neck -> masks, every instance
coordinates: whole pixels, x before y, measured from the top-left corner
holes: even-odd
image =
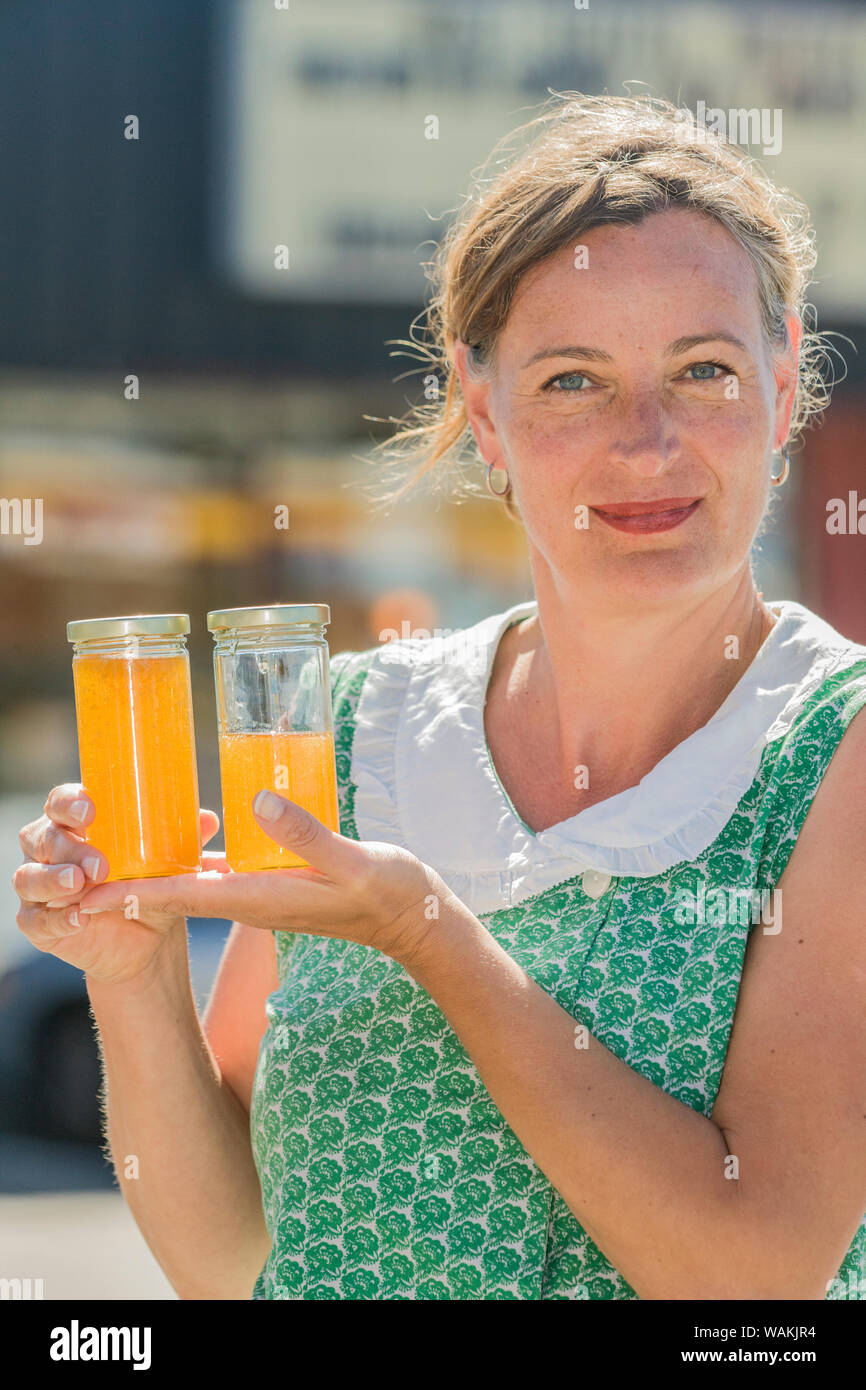
[[[723,588],[680,604],[609,606],[603,610],[578,589],[559,588],[548,569],[533,566],[539,613],[512,630],[512,658],[506,662],[507,699],[518,703],[521,716],[551,751],[556,765],[567,768],[585,764],[594,788],[634,786],[669,751],[710,719],[745,672],[774,624],[775,615],[763,604],[748,567]]]

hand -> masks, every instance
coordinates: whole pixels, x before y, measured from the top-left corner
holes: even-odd
[[[403,848],[385,842],[359,842],[330,830],[304,808],[273,792],[258,793],[252,807],[258,825],[272,840],[306,859],[310,865],[235,874],[224,863],[217,871],[117,882],[89,889],[82,900],[81,914],[119,909],[127,902],[137,918],[211,916],[240,921],[251,927],[348,939],[376,948],[405,964],[421,950],[425,936],[434,925],[438,904],[454,896],[436,872]],[[262,815],[262,810],[276,812],[276,817]]]
[[[131,920],[119,909],[91,919],[79,914],[78,908],[88,888],[104,880],[110,869],[105,855],[83,838],[87,827],[94,820],[95,808],[83,785],[75,783],[57,786],[49,793],[42,816],[19,831],[19,841],[26,860],[12,875],[12,884],[22,903],[16,919],[20,930],[37,949],[51,954],[103,981],[127,981],[148,968],[170,932],[182,919],[157,916]],[[207,843],[219,829],[219,819],[212,811],[201,811],[202,843]],[[226,865],[222,856],[207,854],[202,858],[212,870]]]

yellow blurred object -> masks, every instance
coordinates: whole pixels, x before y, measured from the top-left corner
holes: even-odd
[[[227,491],[198,491],[185,497],[185,518],[190,544],[189,557],[213,560],[241,560],[259,546],[273,524],[272,517],[263,506],[238,493]]]

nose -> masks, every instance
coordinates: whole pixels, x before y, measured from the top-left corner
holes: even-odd
[[[655,392],[647,391],[623,400],[611,448],[611,460],[626,466],[637,477],[656,477],[675,459],[679,446],[673,424]]]

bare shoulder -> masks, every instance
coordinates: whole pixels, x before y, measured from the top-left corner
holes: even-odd
[[[265,1000],[279,987],[274,936],[271,932],[234,922],[227,939],[213,988],[203,1018],[203,1030],[225,1081],[249,1113],[253,1083],[261,1038],[266,1029]]]
[[[866,1068],[866,796],[866,713],[863,709],[850,722],[817,789],[784,872],[775,887],[771,922],[754,926],[749,940],[725,1066],[712,1117],[725,1134],[730,1152],[739,1156],[741,1192],[750,1192],[782,1247],[804,1272],[800,1297],[823,1297],[827,1280],[833,1277],[866,1211],[866,1105],[862,1087]]]

